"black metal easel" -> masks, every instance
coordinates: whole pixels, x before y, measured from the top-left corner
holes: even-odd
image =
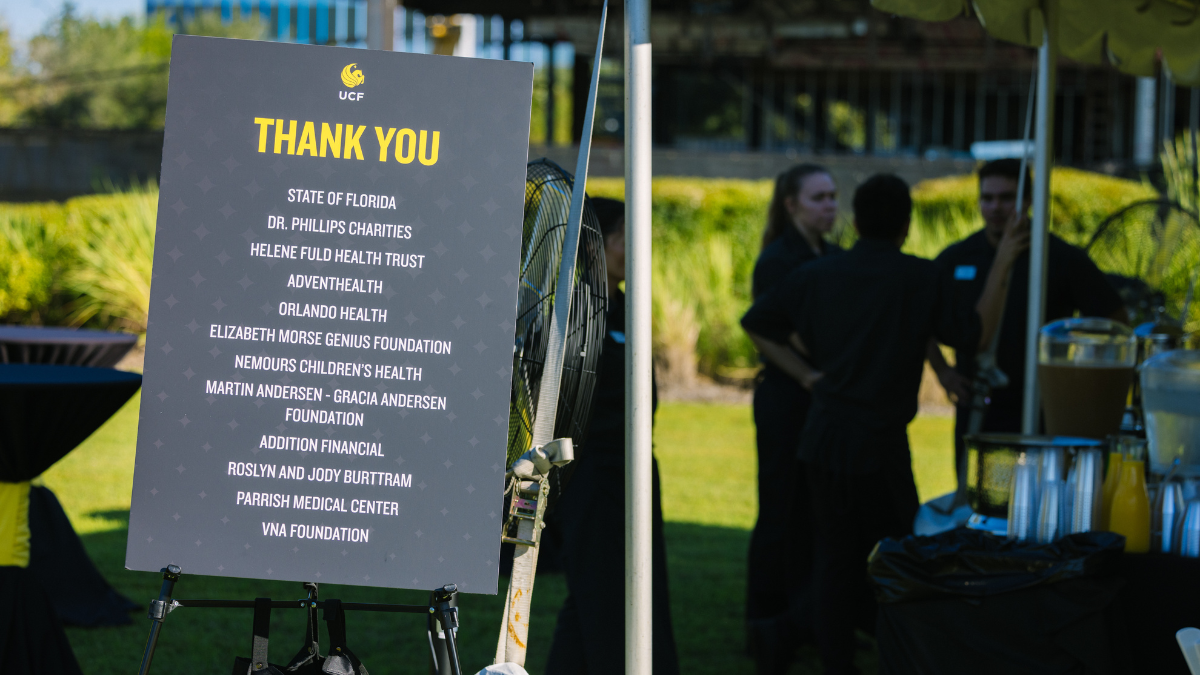
[[[162,569],[163,582],[158,599],[151,602],[148,614],[152,623],[138,675],[148,675],[161,630],[167,614],[178,608],[236,608],[253,609],[257,606],[267,605],[272,609],[296,608],[308,611],[309,642],[306,646],[312,659],[316,657],[316,611],[330,603],[337,603],[342,610],[399,613],[424,614],[428,616],[427,629],[435,673],[439,675],[462,675],[457,649],[456,632],[458,627],[457,588],[454,583],[432,590],[428,605],[405,605],[341,602],[337,600],[317,600],[317,583],[304,583],[308,597],[298,600],[172,600],[174,587],[181,575],[181,569],[174,564]],[[303,651],[292,661],[303,660]]]

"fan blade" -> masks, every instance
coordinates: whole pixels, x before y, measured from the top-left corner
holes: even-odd
[[[571,299],[574,291],[575,274],[589,159],[607,10],[607,0],[604,2],[593,70],[591,78],[573,186],[572,198],[565,233],[552,313],[552,321],[533,429],[532,446],[542,445],[552,440],[555,425]]]

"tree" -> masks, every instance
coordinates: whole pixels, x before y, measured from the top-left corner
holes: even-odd
[[[68,2],[59,15],[37,36],[30,41],[28,63],[10,88],[17,111],[11,118],[17,125],[57,128],[158,129],[164,124],[172,30],[161,15],[139,22],[131,17],[103,21],[79,16]],[[216,13],[203,12],[185,24],[184,30],[191,34],[253,39],[262,36],[264,26],[256,20],[239,20],[224,24]],[[5,40],[0,41],[0,79],[3,74]]]
[[[4,95],[6,89],[10,89],[16,80],[16,73],[14,63],[14,53],[9,32],[4,26],[0,25],[0,126],[11,125],[16,118],[20,109],[18,103],[13,97]]]

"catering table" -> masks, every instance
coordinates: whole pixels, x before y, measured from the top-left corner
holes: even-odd
[[[32,326],[0,325],[0,363],[36,363],[110,368],[116,365],[137,342],[137,336],[132,334],[80,329]]]
[[[1039,560],[1025,555],[1038,545],[984,541],[986,535],[958,530],[940,536],[881,542],[870,566],[880,600],[876,628],[881,674],[937,673],[1084,673],[1091,675],[1146,673],[1187,675],[1188,669],[1173,635],[1181,628],[1200,624],[1200,560],[1167,555],[1122,553],[1120,537],[1105,532],[1071,536],[1088,540],[1067,543]],[[939,542],[945,555],[906,559],[897,545],[905,541]],[[929,582],[908,584],[905,577]],[[889,563],[878,554],[894,556]]]
[[[96,570],[53,494],[47,488],[32,486],[28,483],[80,444],[125,404],[141,385],[141,375],[104,368],[12,363],[0,365],[0,489],[11,495],[25,492],[19,501],[28,505],[27,570],[51,601],[58,618],[65,623],[86,626],[129,624],[128,610],[137,605],[115,591]]]

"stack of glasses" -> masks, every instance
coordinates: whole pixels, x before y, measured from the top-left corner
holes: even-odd
[[[1106,471],[1102,450],[1098,448],[1076,448],[1071,451],[1053,447],[1022,451],[1013,467],[1008,510],[1007,534],[1010,539],[1048,543],[1068,534],[1098,530],[1109,530],[1125,536],[1127,553],[1157,552],[1200,558],[1200,480],[1178,477],[1171,473],[1161,481],[1147,486],[1145,470],[1146,440],[1113,436]]]
[[[1177,554],[1185,557],[1200,558],[1200,485],[1194,480],[1181,481],[1172,479],[1163,482],[1157,487],[1152,514],[1152,549],[1156,552]]]
[[[1009,502],[1008,533],[1009,538],[1047,543],[1069,534],[1100,529],[1099,524],[1103,503],[1103,455],[1099,449],[1078,449],[1074,454],[1074,460],[1068,469],[1069,457],[1064,449],[1048,447],[1040,450],[1020,453],[1014,468]]]

